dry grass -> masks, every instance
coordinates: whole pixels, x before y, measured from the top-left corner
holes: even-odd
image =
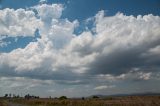
[[[5,100],[1,99],[0,100],[0,106],[7,106],[7,102]]]
[[[127,97],[117,97],[102,99],[90,99],[86,100],[76,99],[78,100],[74,99],[63,100],[51,99],[32,99],[28,100],[24,99],[15,99],[12,101],[20,104],[23,104],[31,106],[160,106],[160,96],[129,96]]]

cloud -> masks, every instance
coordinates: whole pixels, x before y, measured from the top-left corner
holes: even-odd
[[[46,3],[48,1],[46,0],[40,0],[39,3]]]
[[[142,67],[147,67],[148,62],[144,60],[146,59],[140,56],[144,53],[150,48],[155,47],[159,45],[160,36],[159,27],[159,20],[160,18],[157,16],[149,15],[133,17],[135,16],[126,16],[121,13],[116,14],[115,16],[110,17],[106,17],[105,18],[103,10],[96,15],[96,26],[95,31],[96,29],[97,34],[95,38],[96,39],[94,43],[93,42],[87,51],[91,53],[95,52],[100,54],[95,57],[95,61],[91,62],[89,65],[90,68],[89,71],[94,74],[102,73],[107,74],[105,73],[119,74],[124,73],[130,70],[135,67],[144,68]],[[150,63],[150,65],[155,65],[151,63]],[[89,50],[92,48],[91,52]],[[145,69],[141,69],[144,70],[145,72]]]
[[[139,73],[141,74],[140,79],[149,80],[151,75],[151,73],[145,73],[147,74]]]
[[[47,91],[50,93],[52,93],[57,92],[53,89]]]
[[[141,55],[142,57],[146,59],[147,63],[150,64],[159,65],[160,60],[159,62],[160,58],[160,54],[159,56],[160,50],[160,45],[158,45],[156,46],[151,48]]]
[[[30,10],[20,9],[17,10],[9,9],[0,10],[3,22],[0,27],[2,27],[0,32],[2,35],[7,34],[13,36],[20,36],[33,35],[34,31],[38,28],[40,33],[40,38],[37,38],[37,42],[31,42],[24,48],[18,48],[8,53],[0,53],[0,68],[1,76],[9,76],[30,78],[42,80],[56,80],[57,83],[61,83],[70,85],[73,84],[77,85],[82,84],[91,83],[90,79],[95,82],[99,79],[107,79],[117,81],[118,79],[123,80],[128,79],[135,80],[133,79],[150,80],[153,73],[157,73],[160,68],[159,63],[155,56],[159,56],[158,52],[160,43],[160,17],[151,15],[151,14],[142,16],[140,15],[136,17],[134,16],[127,16],[121,13],[117,13],[116,15],[112,16],[105,16],[104,11],[99,12],[92,18],[95,24],[92,30],[94,30],[95,34],[92,34],[90,30],[85,31],[81,34],[75,36],[74,31],[75,27],[79,25],[78,19],[74,21],[70,21],[67,19],[62,19],[61,17],[63,9],[63,5],[59,4],[53,4],[51,5],[45,4],[33,6]],[[16,28],[16,32],[12,30],[12,25],[14,25],[20,29],[25,29],[21,31]],[[135,73],[130,70],[137,69],[139,71]],[[106,86],[95,88],[96,89],[106,88]],[[33,11],[37,10],[37,14]],[[6,18],[3,17],[8,17],[8,21]],[[25,14],[22,16],[19,14]],[[135,75],[132,77],[133,73]],[[25,26],[29,26],[26,28]]]
[[[157,75],[154,75],[154,72],[145,72],[138,70],[135,69],[135,70],[130,71],[126,73],[125,73],[115,76],[111,74],[102,74],[96,75],[96,78],[102,82],[102,81],[106,82],[105,81],[111,82],[124,81],[126,80],[129,81],[133,81],[146,80],[155,79],[153,78]]]
[[[3,40],[7,37],[5,36],[1,36],[0,39],[0,47],[5,47],[12,42],[9,41],[7,42]]]
[[[1,83],[0,88],[8,88],[13,89],[20,88],[25,90],[26,89],[27,89],[38,86],[45,85],[51,85],[52,84],[53,86],[54,82],[55,81],[49,80],[43,80],[31,79],[23,77],[0,77],[0,81]],[[3,83],[4,82],[6,83]]]
[[[108,85],[110,86],[104,85],[100,86],[98,86],[93,89],[98,90],[102,90],[112,88],[116,86],[112,85]]]
[[[46,4],[41,4],[43,5],[39,5],[32,7],[32,8],[37,10],[38,14],[38,15],[42,20],[43,21],[48,22],[52,19],[54,18],[55,19],[60,18],[62,14],[63,9],[63,5],[59,4],[54,4],[50,5]]]
[[[12,36],[10,37],[23,36],[34,36],[34,34],[35,30],[41,26],[42,24],[40,20],[36,18],[35,13],[33,11],[21,9],[17,9],[17,10],[6,8],[7,9],[0,10],[0,36],[5,35]]]

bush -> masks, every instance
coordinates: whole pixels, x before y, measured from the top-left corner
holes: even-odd
[[[67,99],[67,97],[66,96],[62,96],[58,98],[61,100]]]
[[[94,99],[98,99],[100,97],[96,96],[91,97]]]

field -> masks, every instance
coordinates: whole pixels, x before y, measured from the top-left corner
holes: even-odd
[[[86,100],[78,99],[68,99],[64,100],[54,99],[45,98],[35,99],[29,99],[29,100],[21,98],[14,99],[8,100],[0,100],[0,106],[19,106],[15,104],[21,104],[20,106],[160,106],[160,96],[129,96],[127,97],[110,97],[103,99],[84,99]],[[6,103],[3,102],[5,101]],[[11,104],[13,103],[14,105]],[[8,101],[8,105],[7,104]]]

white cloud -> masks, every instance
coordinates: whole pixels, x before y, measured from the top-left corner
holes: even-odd
[[[97,80],[102,81],[100,82],[104,81],[111,82],[123,81],[127,80],[127,81],[142,80],[147,80],[154,79],[155,75],[154,76],[152,72],[144,72],[140,70],[137,71],[133,70],[131,71],[130,71],[126,73],[121,74],[117,76],[110,74],[101,74],[96,76]]]
[[[69,42],[70,44],[70,42],[75,35],[73,34],[75,26],[76,27],[78,23],[78,21],[76,20],[72,22],[71,22],[66,19],[61,21],[57,21],[54,19],[53,21],[52,19],[52,24],[50,29],[48,33],[48,38],[53,41],[53,45],[55,48],[56,49],[60,49],[65,47],[63,46],[66,46]]]
[[[159,29],[160,24],[159,23],[160,18],[157,16],[149,15],[133,17],[135,16],[126,16],[121,13],[119,13],[112,17],[104,17],[104,12],[102,11],[96,15],[97,20],[96,21],[97,42],[95,42],[95,46],[99,46],[103,45],[107,47],[104,47],[104,52],[110,51],[110,46],[112,50],[117,47],[121,46],[122,47],[126,47],[123,49],[126,49],[134,47],[138,45],[150,43],[157,39],[159,39],[160,35],[159,37],[160,32]],[[105,44],[106,43],[108,44]],[[109,46],[106,46],[107,45]]]
[[[119,90],[119,87],[114,88],[117,83],[122,84],[121,88],[125,82],[132,84],[127,88],[134,87],[138,86],[149,89],[145,86],[149,86],[148,82],[159,82],[159,70],[160,68],[159,63],[160,39],[160,17],[151,15],[152,14],[141,16],[127,16],[121,13],[118,13],[113,16],[105,16],[104,11],[98,12],[95,17],[92,17],[86,20],[86,24],[93,22],[95,26],[91,29],[96,33],[92,34],[90,30],[85,31],[78,35],[74,35],[74,30],[79,24],[78,20],[71,21],[61,18],[62,12],[64,8],[62,4],[53,4],[49,5],[43,3],[28,9],[18,9],[16,10],[7,8],[7,9],[0,10],[0,46],[5,47],[9,42],[3,41],[6,37],[29,36],[34,36],[34,32],[38,27],[40,36],[37,40],[28,44],[23,48],[18,48],[6,53],[0,53],[0,87],[3,91],[7,90],[5,88],[12,90],[18,90],[26,91],[25,93],[29,90],[35,92],[33,89],[37,87],[39,91],[44,88],[49,96],[53,91],[55,95],[57,90],[62,90],[61,94],[67,94],[66,91],[71,92],[74,94],[78,92],[79,94],[93,91],[95,94],[95,90],[100,91],[105,91],[112,88]],[[86,85],[89,87],[85,90],[81,89]],[[74,85],[74,87],[70,89],[70,85]],[[146,82],[143,87],[142,82]],[[60,89],[56,86],[60,84]],[[135,81],[134,84],[130,82]],[[9,35],[7,36],[1,36],[3,35]],[[64,91],[61,89],[65,88]]]
[[[32,35],[35,29],[39,28],[41,36],[36,42],[30,42],[26,47],[22,49],[18,48],[8,53],[0,53],[0,69],[5,69],[6,66],[12,68],[11,72],[14,71],[17,75],[28,72],[36,74],[40,77],[44,76],[44,73],[48,73],[46,75],[50,76],[49,78],[54,76],[56,72],[61,75],[72,74],[85,75],[85,73],[90,74],[106,74],[109,79],[114,79],[113,76],[118,73],[119,77],[116,78],[122,79],[126,77],[125,73],[129,72],[133,68],[132,64],[136,65],[135,64],[139,61],[129,60],[126,62],[123,61],[127,59],[140,57],[145,51],[150,50],[151,46],[153,47],[159,45],[159,43],[154,44],[160,39],[160,17],[151,15],[139,16],[136,17],[132,16],[126,16],[121,13],[109,17],[105,16],[103,11],[100,11],[95,17],[95,28],[96,34],[94,35],[89,31],[84,32],[76,37],[74,33],[74,28],[78,25],[78,21],[74,21],[72,22],[67,19],[60,19],[62,14],[63,6],[58,4],[47,5],[45,4],[40,5],[32,7],[37,10],[39,18],[35,17],[35,13],[31,10],[30,11],[21,9],[17,10],[8,9],[0,10],[1,14],[2,12],[0,19],[3,20],[4,24],[1,24],[1,29],[0,33],[5,34],[11,34],[15,36],[21,35]],[[144,74],[139,78],[145,79],[149,79],[150,74]],[[17,25],[16,32],[12,29],[11,25]],[[11,29],[6,29],[5,25],[11,27]],[[135,50],[139,50],[139,51],[134,54]],[[27,30],[25,26],[27,26],[30,25]],[[8,18],[10,20],[5,19],[6,15]],[[23,16],[19,16],[20,14],[24,14]],[[23,31],[17,29],[24,29]],[[7,16],[5,13],[10,14]]]
[[[23,77],[0,77],[0,84],[1,82],[0,88],[11,88],[9,89],[18,88],[29,89],[29,88],[38,86],[46,84],[44,85],[53,85],[54,83],[54,81],[50,80],[43,80],[31,79]],[[6,83],[3,83],[4,82]]]
[[[5,47],[12,42],[9,41],[4,41],[2,40],[6,38],[6,36],[1,36],[0,39],[0,47]]]
[[[39,5],[32,7],[37,10],[38,14],[43,21],[47,21],[46,22],[51,20],[52,19],[56,19],[61,17],[63,9],[63,5],[59,4],[51,4],[53,5],[41,4],[43,5]]]
[[[40,0],[39,3],[46,3],[48,1],[46,0]]]
[[[102,90],[112,88],[116,86],[114,85],[107,85],[109,86],[105,85],[101,85],[103,86],[98,86],[93,89],[98,90]]]
[[[150,72],[148,73],[140,73],[140,77],[138,78],[145,80],[149,80],[151,78],[151,74],[153,73]]]
[[[42,22],[38,19],[36,17],[34,12],[29,10],[27,11],[23,9],[17,9],[17,10],[6,8],[7,9],[0,10],[0,35],[3,36],[1,35],[6,35],[14,37],[19,36],[34,36],[34,34],[35,30],[41,26],[42,24]]]

